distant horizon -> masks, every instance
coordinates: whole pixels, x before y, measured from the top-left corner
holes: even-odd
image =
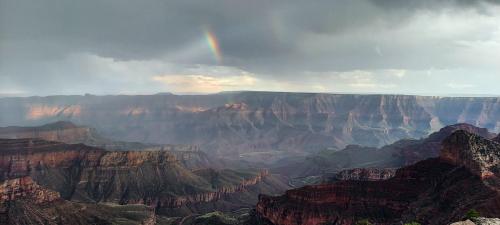
[[[458,93],[454,94],[436,94],[414,93],[389,93],[367,92],[311,92],[289,91],[272,91],[250,90],[238,90],[236,91],[225,91],[208,93],[202,92],[162,92],[140,93],[103,93],[99,94],[87,93],[61,94],[38,95],[34,95],[10,94],[4,94],[0,93],[0,98],[18,98],[41,97],[66,96],[84,96],[88,95],[93,96],[143,96],[166,95],[186,96],[207,95],[213,95],[229,93],[249,92],[264,93],[280,93],[303,94],[321,94],[344,95],[384,95],[391,96],[389,95],[400,96],[409,96],[432,97],[491,97],[496,98],[500,97],[500,94],[497,95],[493,94],[462,94]]]

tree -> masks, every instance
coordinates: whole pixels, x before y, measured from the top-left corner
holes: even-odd
[[[476,218],[480,217],[480,216],[479,212],[474,209],[470,209],[472,210],[469,210],[466,214],[465,218],[471,220],[475,219]]]
[[[403,224],[406,225],[422,225],[420,223],[414,221],[412,222]]]

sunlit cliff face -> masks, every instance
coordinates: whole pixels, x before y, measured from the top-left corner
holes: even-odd
[[[124,110],[121,111],[120,114],[125,115],[130,115],[134,116],[141,115],[149,113],[149,110],[145,108],[141,107],[131,107],[133,108],[128,108]]]
[[[61,115],[69,117],[76,116],[80,116],[81,112],[81,106],[77,105],[73,105],[66,107],[57,106],[43,105],[30,105],[26,114],[26,118],[29,120],[36,120]]]
[[[186,106],[176,105],[175,107],[178,111],[183,112],[191,112],[195,113],[198,112],[202,112],[208,110],[208,108],[200,107],[195,107],[197,106],[192,107]]]

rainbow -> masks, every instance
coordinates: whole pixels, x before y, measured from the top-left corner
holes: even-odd
[[[222,56],[218,40],[214,33],[209,29],[207,28],[204,29],[205,38],[211,51],[215,57],[215,58],[219,64],[222,60]]]

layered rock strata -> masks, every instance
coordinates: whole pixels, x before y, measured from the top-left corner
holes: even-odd
[[[340,181],[333,184],[310,186],[287,191],[285,195],[277,197],[261,196],[256,208],[258,215],[274,224],[280,225],[297,224],[321,224],[325,223],[342,224],[352,224],[361,219],[369,219],[372,223],[381,224],[391,224],[417,221],[423,224],[448,224],[453,221],[459,221],[469,209],[475,209],[485,216],[494,217],[500,215],[500,186],[498,180],[499,174],[497,158],[500,153],[500,144],[462,130],[454,133],[443,141],[443,152],[440,158],[436,158],[425,160],[413,165],[398,169],[394,177],[387,180],[377,181]]]
[[[209,95],[188,96],[176,95],[112,96],[59,96],[0,99],[0,126],[17,125],[34,125],[62,120],[66,120],[94,127],[110,138],[147,143],[174,144],[199,144],[205,151],[222,156],[238,158],[242,153],[278,150],[293,152],[312,152],[330,147],[340,149],[351,143],[366,146],[381,146],[406,138],[420,138],[446,125],[460,123],[467,123],[487,128],[495,132],[500,131],[500,98],[454,98],[393,95],[353,95],[298,93],[254,92],[232,92]]]
[[[66,144],[35,139],[0,139],[0,180],[9,180],[29,176],[45,187],[58,192],[65,199],[86,202],[113,202],[123,204],[140,203],[158,207],[178,207],[184,204],[202,202],[215,201],[227,194],[244,191],[248,187],[257,184],[270,174],[265,170],[259,173],[236,173],[229,170],[216,171],[216,176],[210,179],[196,172],[183,166],[183,162],[188,159],[184,158],[180,160],[172,153],[168,151],[108,151],[79,144]],[[186,152],[178,155],[186,156]]]

